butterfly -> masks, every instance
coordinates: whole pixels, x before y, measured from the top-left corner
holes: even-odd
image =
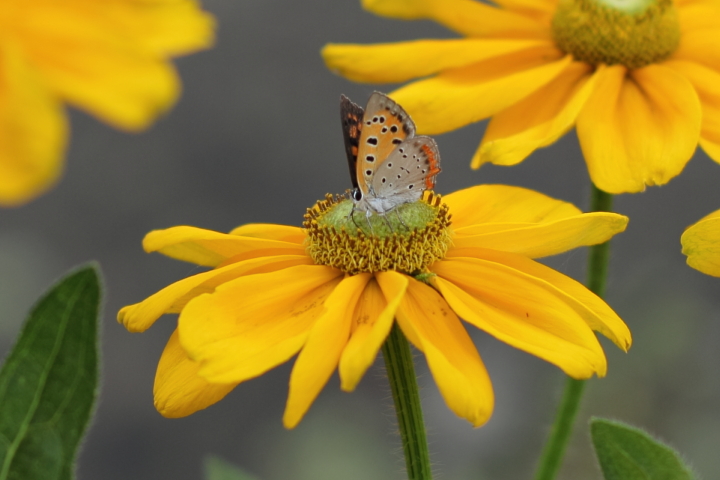
[[[403,108],[387,96],[375,91],[370,97],[365,109],[352,102],[346,96],[341,95],[340,107],[344,141],[353,188],[350,195],[354,203],[354,210],[365,212],[368,218],[374,213],[384,215],[402,204],[414,202],[421,198],[424,190],[434,188],[436,175],[441,171],[437,144],[432,138],[425,136],[415,136],[415,124]]]

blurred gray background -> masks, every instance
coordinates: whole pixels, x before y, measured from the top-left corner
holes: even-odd
[[[183,224],[224,231],[251,221],[299,225],[306,207],[328,192],[343,192],[349,185],[338,112],[339,95],[343,92],[362,105],[375,88],[389,92],[391,86],[355,85],[326,71],[318,51],[327,42],[379,42],[452,36],[432,22],[404,22],[380,18],[362,11],[357,0],[211,0],[204,3],[220,23],[216,48],[177,61],[184,83],[184,96],[172,112],[144,134],[126,136],[77,111],[71,111],[73,132],[64,178],[54,190],[22,208],[0,211],[0,355],[6,355],[32,302],[58,277],[75,265],[94,259],[101,263],[106,289],[102,334],[103,376],[99,407],[79,460],[79,479],[100,480],[200,479],[203,456],[215,453],[265,480],[395,480],[404,478],[404,465],[381,358],[352,394],[342,393],[334,376],[299,427],[289,432],[281,424],[291,364],[240,386],[223,401],[186,419],[164,420],[152,406],[152,386],[156,363],[177,319],[166,316],[145,334],[130,334],[114,320],[119,307],[139,301],[175,280],[200,271],[193,266],[141,250],[141,239],[149,230]],[[627,356],[605,341],[610,364],[608,378],[591,381],[561,479],[600,479],[589,445],[587,419],[592,415],[611,417],[648,429],[681,451],[704,479],[715,478],[720,466],[720,280],[687,268],[678,243],[683,229],[720,206],[720,167],[699,151],[681,176],[666,186],[616,198],[616,210],[631,217],[629,230],[615,239],[607,299],[632,328],[635,344]],[[558,369],[469,328],[492,377],[496,395],[496,410],[488,425],[476,430],[446,408],[420,355],[418,365],[433,461],[438,479],[530,479],[565,379]],[[471,172],[468,162],[484,130],[484,122],[437,138],[444,163],[437,190],[442,194],[480,183],[502,183],[532,188],[588,209],[589,181],[574,132],[515,168],[487,166]],[[553,267],[580,280],[584,279],[585,250],[546,260]]]

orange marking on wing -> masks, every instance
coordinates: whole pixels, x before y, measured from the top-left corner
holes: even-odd
[[[429,170],[427,175],[425,178],[425,185],[427,189],[432,189],[435,185],[435,177],[440,171],[439,165],[433,149],[429,147],[431,146],[425,145],[420,146],[427,156],[429,164]]]

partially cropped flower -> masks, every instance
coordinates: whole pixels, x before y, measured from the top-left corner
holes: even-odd
[[[368,45],[332,44],[324,47],[323,56],[329,68],[354,81],[378,83],[415,81],[389,94],[413,116],[421,133],[443,133],[492,116],[471,165],[475,169],[488,162],[500,165],[516,165],[538,148],[548,146],[575,126],[593,183],[608,193],[640,192],[648,185],[662,185],[681,172],[699,143],[711,158],[720,163],[720,1],[708,0],[495,0],[497,7],[473,0],[362,0],[365,8],[380,15],[405,19],[433,19],[465,38]]]
[[[174,283],[140,303],[123,308],[117,317],[131,332],[145,331],[164,313],[179,313],[178,325],[160,358],[154,386],[155,406],[164,417],[183,417],[217,402],[239,383],[254,378],[298,355],[291,376],[284,424],[291,429],[299,422],[335,370],[339,369],[342,390],[352,391],[370,367],[395,320],[411,343],[424,353],[433,376],[450,409],[476,426],[483,424],[493,411],[493,393],[488,374],[460,318],[509,344],[554,364],[575,379],[606,375],[606,357],[593,331],[599,331],[625,351],[632,341],[628,328],[606,303],[577,282],[531,259],[603,242],[625,229],[627,217],[611,213],[582,213],[574,206],[525,189],[491,184],[459,191],[441,198],[431,193],[418,202],[404,205],[385,217],[349,217],[354,203],[329,196],[307,211],[303,228],[264,224],[244,225],[226,234],[185,226],[153,231],[145,237],[143,248],[214,269]]]
[[[134,131],[143,129],[175,102],[181,89],[177,74],[167,59],[208,47],[213,42],[213,19],[199,9],[195,0],[33,0],[29,1],[2,1],[0,9],[0,206],[18,205],[28,201],[47,190],[61,174],[68,133],[68,126],[63,104],[67,103],[90,113],[118,128]]]
[[[708,215],[687,229],[683,234],[681,238],[682,250],[683,254],[687,255],[687,264],[692,267],[706,274],[718,277],[720,277],[720,209]]]

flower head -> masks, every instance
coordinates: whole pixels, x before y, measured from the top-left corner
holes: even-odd
[[[29,2],[3,2],[0,18],[0,205],[17,205],[30,200],[51,186],[61,173],[68,127],[63,109],[64,102],[85,110],[116,127],[127,130],[142,130],[174,103],[179,93],[178,77],[168,58],[208,47],[212,41],[213,20],[200,10],[194,0],[38,0]]]
[[[473,0],[363,0],[364,7],[380,15],[406,19],[434,19],[465,38],[415,41],[374,45],[329,44],[322,53],[330,69],[352,80],[375,83],[415,81],[390,94],[414,118],[421,133],[443,133],[492,116],[471,164],[475,169],[488,162],[500,165],[516,165],[537,149],[551,144],[575,125],[592,180],[601,189],[610,193],[640,192],[648,185],[662,185],[681,172],[699,143],[713,160],[720,162],[720,66],[720,6],[716,0],[495,0],[498,8]]]
[[[681,237],[682,251],[687,257],[687,264],[693,268],[709,275],[720,277],[720,209],[706,216],[692,226],[688,227]]]
[[[489,184],[458,191],[442,198],[428,191],[417,203],[404,205],[380,218],[352,213],[352,200],[329,196],[307,211],[303,228],[264,224],[244,225],[226,234],[185,226],[150,232],[145,238],[143,248],[213,269],[178,281],[137,304],[122,308],[117,318],[131,331],[145,331],[164,313],[179,313],[178,325],[159,361],[154,390],[156,408],[167,417],[183,417],[217,402],[241,382],[258,376],[298,355],[291,376],[284,424],[291,429],[299,422],[336,368],[344,391],[352,391],[372,364],[395,320],[411,343],[425,354],[433,376],[450,409],[476,426],[483,424],[493,411],[493,394],[489,376],[460,318],[509,344],[551,362],[576,379],[606,374],[606,357],[592,330],[599,331],[625,351],[631,343],[630,331],[606,303],[577,282],[533,260],[581,246],[602,243],[626,227],[627,217],[611,213],[583,214],[572,205],[526,189]]]

